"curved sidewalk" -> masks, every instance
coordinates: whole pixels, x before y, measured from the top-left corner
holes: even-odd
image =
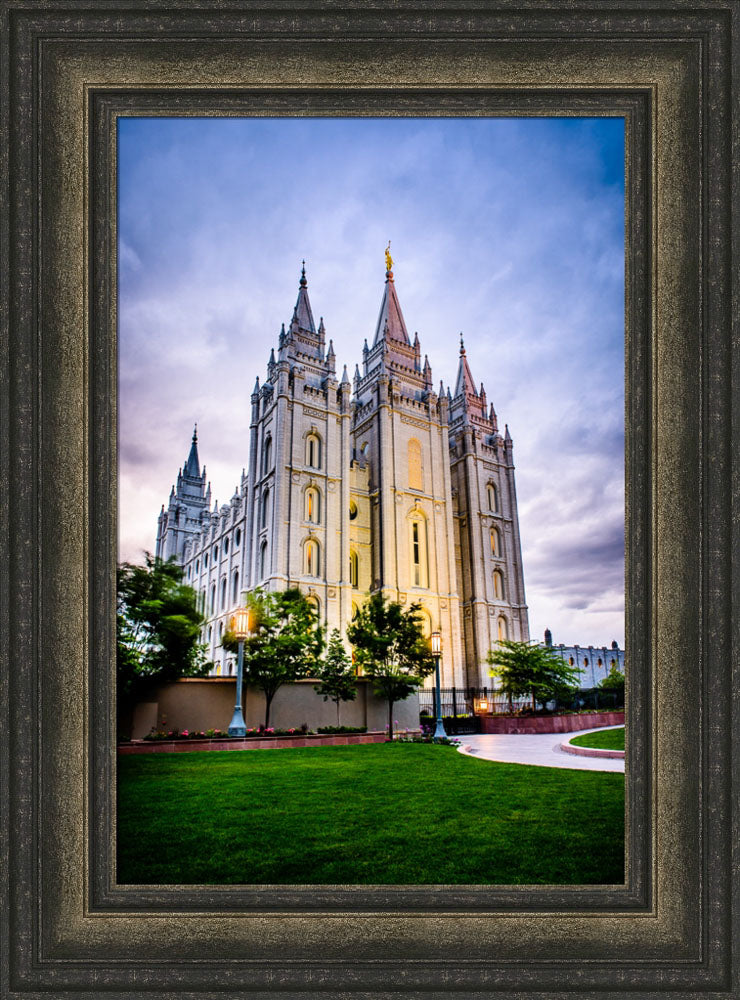
[[[489,735],[474,735],[458,737],[461,742],[458,752],[483,759],[492,761],[571,769],[592,770],[624,773],[625,767],[624,759],[586,757],[573,755],[561,749],[561,743],[588,732],[598,732],[608,728],[622,728],[618,727],[600,727],[598,728],[572,732],[526,735],[493,734]]]

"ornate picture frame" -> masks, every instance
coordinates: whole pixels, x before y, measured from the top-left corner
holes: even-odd
[[[1,608],[3,877],[1,996],[242,996],[564,996],[735,996],[740,985],[734,852],[737,842],[737,631],[737,428],[730,397],[737,369],[737,219],[737,82],[730,55],[737,50],[740,9],[730,0],[555,3],[341,3],[117,3],[6,1],[2,6],[3,225],[0,240],[3,286],[2,503],[8,513]],[[625,886],[119,887],[115,883],[114,580],[116,553],[116,470],[115,129],[119,114],[368,115],[618,114],[625,117],[627,155],[626,384],[628,732],[627,873]]]

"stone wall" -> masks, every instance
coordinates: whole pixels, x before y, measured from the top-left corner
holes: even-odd
[[[134,739],[141,739],[154,728],[188,730],[227,729],[233,713],[236,690],[235,678],[208,677],[196,679],[182,679],[155,689],[150,696],[136,706],[130,724],[121,725],[121,734]],[[326,700],[314,692],[314,681],[302,681],[280,687],[271,705],[270,725],[279,728],[299,727],[305,722],[311,729],[337,724],[336,704]],[[385,701],[374,696],[370,682],[358,678],[356,701],[340,702],[339,725],[365,727],[369,730],[385,730],[388,720],[388,707]],[[419,705],[417,695],[394,705],[394,729],[419,729]],[[265,722],[265,696],[257,689],[247,688],[243,712],[247,727],[256,727]]]

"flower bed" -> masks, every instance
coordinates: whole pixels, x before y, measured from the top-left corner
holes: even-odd
[[[236,750],[281,749],[301,747],[346,745],[383,742],[388,738],[386,732],[377,732],[333,734],[298,734],[293,736],[269,735],[265,731],[260,735],[243,738],[223,736],[211,738],[181,734],[176,738],[153,739],[118,743],[118,754],[131,754],[171,752],[192,752],[216,750]]]

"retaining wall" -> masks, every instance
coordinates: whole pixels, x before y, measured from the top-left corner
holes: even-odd
[[[527,734],[568,732],[624,724],[624,712],[616,712],[566,715],[510,717],[481,716],[481,732],[485,734]]]

